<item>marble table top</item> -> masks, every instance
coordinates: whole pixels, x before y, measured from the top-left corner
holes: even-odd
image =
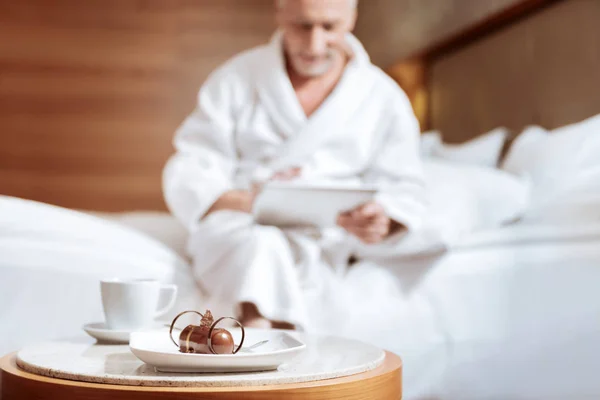
[[[111,345],[97,344],[93,338],[79,337],[73,339],[36,344],[23,349],[17,353],[17,365],[25,371],[39,375],[55,378],[97,383],[124,385],[174,387],[219,387],[267,385],[296,383],[341,377],[364,372],[375,368],[382,364],[385,358],[385,351],[374,346],[350,339],[328,336],[316,336],[293,332],[300,340],[308,345],[305,351],[287,364],[283,364],[275,371],[244,373],[202,374],[184,373],[162,373],[138,359],[129,349],[128,345]]]

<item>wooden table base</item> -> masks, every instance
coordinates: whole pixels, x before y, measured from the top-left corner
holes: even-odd
[[[402,363],[397,355],[387,352],[384,363],[379,367],[371,371],[346,377],[295,384],[246,387],[227,387],[209,388],[205,387],[183,388],[126,386],[97,384],[49,378],[28,373],[19,369],[16,364],[16,353],[10,354],[0,359],[1,374],[0,379],[1,388],[0,400],[59,400],[77,399],[86,400],[141,400],[158,399],[162,400],[175,399],[179,400],[190,399],[217,400],[228,399],[261,400],[283,399],[290,400],[396,400],[401,399],[402,385]]]

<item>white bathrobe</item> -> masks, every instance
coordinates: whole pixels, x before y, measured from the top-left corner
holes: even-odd
[[[169,161],[164,172],[164,186],[166,201],[171,211],[190,231],[189,252],[193,256],[195,277],[208,293],[211,307],[227,306],[222,312],[235,312],[235,306],[243,301],[254,302],[264,316],[272,320],[290,322],[307,331],[332,331],[362,318],[358,310],[368,313],[372,306],[395,290],[394,284],[373,262],[381,264],[393,256],[402,235],[391,237],[381,244],[367,246],[339,228],[320,230],[286,230],[254,224],[252,216],[241,212],[220,211],[201,218],[216,199],[230,189],[245,188],[269,178],[273,173],[292,167],[302,167],[303,179],[330,179],[356,181],[380,185],[378,199],[390,217],[411,229],[418,227],[425,205],[422,176],[418,147],[419,127],[408,99],[396,83],[373,65],[361,44],[350,34],[347,39],[353,54],[337,87],[313,115],[306,117],[286,73],[282,48],[282,37],[278,31],[269,44],[244,52],[217,69],[199,91],[197,107],[178,130],[175,140],[176,153]],[[348,268],[348,258],[352,254],[365,262]]]

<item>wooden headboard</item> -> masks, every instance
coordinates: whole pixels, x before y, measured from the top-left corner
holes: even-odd
[[[462,142],[500,126],[507,127],[516,135],[527,125],[536,124],[549,129],[578,121],[600,112],[600,0],[432,0],[421,3],[399,0],[375,0],[362,3],[365,13],[373,22],[361,27],[374,56],[408,93],[424,130],[439,130],[447,142]],[[401,59],[391,62],[393,51],[401,55]]]
[[[600,1],[595,0],[538,1],[535,7],[514,15],[489,31],[482,29],[439,48],[434,48],[427,56],[428,128],[440,130],[448,142],[461,142],[499,126],[505,126],[517,134],[525,125],[536,124],[550,129],[584,119],[600,112],[600,10]]]

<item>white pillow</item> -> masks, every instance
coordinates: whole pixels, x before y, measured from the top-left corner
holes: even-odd
[[[515,140],[502,166],[504,170],[524,176],[528,176],[535,188],[535,196],[542,198],[561,189],[561,185],[566,185],[579,175],[586,173],[586,169],[600,166],[600,115],[593,117],[578,123],[559,128],[549,132],[539,127],[529,127]]]
[[[439,131],[428,131],[421,134],[420,141],[420,150],[422,158],[429,158],[433,156],[435,150],[442,145],[441,135]]]
[[[441,135],[436,131],[424,132],[421,142],[423,156],[432,158],[460,163],[483,166],[492,168],[497,166],[504,145],[509,133],[506,128],[497,128],[493,130],[461,144],[450,144],[442,142]]]
[[[538,168],[539,163],[537,162],[538,154],[542,148],[542,144],[547,137],[548,131],[541,127],[537,126],[529,126],[522,131],[513,142],[500,168],[514,174],[522,176],[527,176],[533,180],[540,174],[543,174],[543,168]]]
[[[446,161],[436,161],[424,162],[424,169],[431,203],[428,218],[428,223],[439,227],[448,239],[453,240],[458,237],[478,230],[495,228],[519,218],[527,207],[529,202],[529,185],[528,181],[497,169],[471,165],[462,165]]]
[[[600,206],[600,127],[600,114],[589,119],[548,132],[539,127],[529,127],[514,141],[501,169],[529,178],[532,184],[532,197],[530,206],[524,214],[523,220],[544,222],[588,222],[597,219],[597,211]]]

